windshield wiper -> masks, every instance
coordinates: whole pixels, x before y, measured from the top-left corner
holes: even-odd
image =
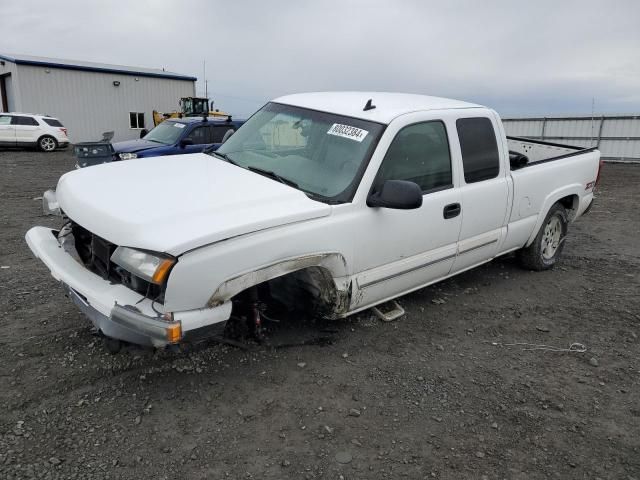
[[[323,195],[303,190],[308,197],[313,200],[332,205],[344,203],[343,201],[332,199]]]
[[[229,155],[215,151],[204,151],[204,153],[218,157],[224,160],[233,165],[238,166],[262,175],[275,180],[279,182],[297,189],[299,189],[298,184],[292,180],[283,177],[272,171],[259,168],[260,167],[248,166],[246,167],[239,164],[229,157]]]
[[[202,152],[204,153],[218,157],[233,165],[242,167],[236,162],[229,157],[228,154],[220,153],[216,151],[207,149],[206,149]]]
[[[203,149],[202,153],[210,154],[215,151],[215,146],[213,145],[211,145]],[[225,154],[219,154],[218,155],[222,156]]]
[[[279,182],[297,189],[300,189],[297,183],[291,180],[281,176],[274,172],[269,170],[262,169],[258,167],[248,166],[247,169],[254,172],[265,176],[273,179],[279,181]]]

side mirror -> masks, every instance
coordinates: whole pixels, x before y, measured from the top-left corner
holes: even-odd
[[[186,139],[182,139],[179,144],[181,148],[185,148],[187,146],[194,145],[193,139],[189,138],[184,138]]]
[[[377,207],[408,210],[409,209],[416,209],[422,206],[423,196],[421,188],[416,183],[402,180],[386,180],[383,184],[379,191],[371,194],[367,199],[367,205],[370,207]]]

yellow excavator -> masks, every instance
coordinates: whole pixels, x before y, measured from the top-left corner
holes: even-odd
[[[154,126],[156,126],[163,121],[170,118],[180,118],[194,116],[204,116],[204,115],[216,117],[229,117],[229,114],[213,108],[213,101],[210,103],[208,98],[200,97],[181,97],[179,104],[182,110],[169,113],[163,113],[153,110],[153,116]]]

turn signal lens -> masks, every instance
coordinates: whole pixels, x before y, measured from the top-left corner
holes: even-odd
[[[598,172],[597,170],[597,176],[595,181],[594,188],[598,185],[600,180],[602,168],[605,161],[601,160],[599,162]]]
[[[181,326],[181,322],[176,322],[166,327],[166,337],[169,343],[175,343],[179,342],[182,336]]]
[[[152,282],[158,284],[162,284],[166,279],[171,268],[174,264],[176,260],[170,259],[163,259],[158,267],[152,277]]]

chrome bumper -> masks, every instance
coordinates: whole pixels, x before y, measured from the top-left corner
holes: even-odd
[[[217,324],[222,327],[225,321],[230,317],[232,306],[230,301],[215,307],[180,311],[166,312],[164,305],[158,304],[121,284],[114,284],[98,276],[84,267],[58,243],[55,231],[44,227],[34,227],[26,233],[26,240],[31,250],[49,269],[53,277],[63,285],[66,293],[91,322],[107,336],[137,344],[159,347],[180,342],[187,334],[194,335],[197,330]]]
[[[109,316],[104,315],[90,305],[82,295],[67,285],[62,284],[67,295],[74,303],[90,320],[94,326],[106,336],[140,345],[162,347],[174,342],[170,341],[167,335],[167,328],[175,326],[180,329],[180,322],[168,322],[159,318],[152,318],[136,311],[116,304],[111,311]]]

